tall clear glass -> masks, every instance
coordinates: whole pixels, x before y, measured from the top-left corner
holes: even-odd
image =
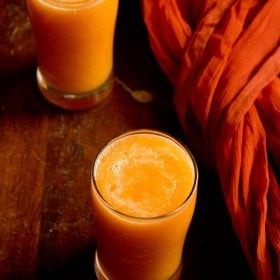
[[[38,62],[37,75],[37,80],[40,91],[47,100],[65,109],[76,110],[89,108],[98,104],[104,100],[109,96],[113,86],[113,46],[115,26],[118,7],[118,0],[27,0],[28,11],[31,21],[34,35],[37,46],[37,58]]]
[[[153,130],[136,130],[124,134],[110,141],[100,152],[94,162],[91,175],[92,189],[93,212],[96,226],[97,248],[95,255],[95,271],[98,279],[123,280],[163,280],[180,278],[183,246],[194,211],[196,202],[198,174],[197,166],[194,158],[188,149],[172,137],[164,133]]]

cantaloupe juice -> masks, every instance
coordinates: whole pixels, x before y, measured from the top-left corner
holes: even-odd
[[[118,5],[118,0],[27,0],[28,9],[32,24],[37,45],[38,63],[40,72],[44,78],[55,90],[68,93],[84,93],[97,88],[103,84],[111,74],[113,70],[113,45],[114,31]]]
[[[93,168],[92,179],[93,203],[93,210],[97,233],[97,250],[95,264],[98,274],[104,275],[111,280],[164,280],[171,279],[180,266],[184,242],[193,214],[195,206],[197,189],[197,170],[195,162],[188,150],[171,137],[156,131],[144,130],[130,132],[112,140],[98,155]]]

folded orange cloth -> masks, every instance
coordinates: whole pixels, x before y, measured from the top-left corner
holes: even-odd
[[[149,36],[151,47],[160,65],[174,86],[174,102],[179,119],[195,153],[215,168],[218,172],[225,200],[231,216],[233,225],[252,270],[259,280],[280,279],[280,190],[276,175],[280,173],[280,44],[280,0],[265,1],[257,0],[197,0],[142,0],[143,13]]]

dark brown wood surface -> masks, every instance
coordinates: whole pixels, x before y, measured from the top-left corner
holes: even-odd
[[[146,32],[142,19],[139,1],[121,0],[115,40],[115,74],[126,86],[116,82],[111,98],[99,106],[86,111],[74,112],[64,111],[49,104],[39,94],[36,85],[34,64],[22,65],[12,72],[12,66],[1,72],[0,81],[0,279],[95,279],[93,268],[93,254],[95,247],[95,228],[92,214],[90,192],[90,174],[92,162],[100,148],[110,139],[127,130],[141,128],[150,128],[162,130],[187,143],[180,129],[171,100],[172,89],[159,68],[150,50]],[[183,279],[253,279],[232,228],[215,173],[198,161],[200,177],[197,207],[184,249]],[[144,101],[134,97],[131,91],[145,90],[151,93],[152,99]]]

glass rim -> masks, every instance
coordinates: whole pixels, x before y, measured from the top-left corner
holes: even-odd
[[[113,138],[106,143],[97,154],[92,164],[91,173],[91,189],[93,192],[93,188],[96,191],[97,197],[105,207],[117,215],[132,220],[137,221],[141,221],[158,220],[170,217],[181,211],[187,205],[190,200],[194,195],[197,189],[198,181],[198,169],[196,161],[193,155],[187,147],[180,141],[175,138],[169,134],[158,130],[150,129],[136,129],[134,130],[130,130],[119,135]],[[155,216],[145,217],[127,214],[114,208],[103,196],[99,190],[95,178],[95,168],[99,157],[103,152],[108,147],[113,143],[118,140],[130,135],[134,135],[136,134],[143,134],[156,135],[167,139],[171,141],[186,153],[190,158],[193,168],[194,174],[194,178],[192,186],[190,191],[186,197],[181,204],[180,204],[174,209],[166,213]]]
[[[104,0],[65,0],[38,0],[40,1],[50,6],[51,6],[59,8],[70,8],[68,9],[74,8],[72,9],[83,7],[83,8],[88,6],[91,5],[96,5]]]

